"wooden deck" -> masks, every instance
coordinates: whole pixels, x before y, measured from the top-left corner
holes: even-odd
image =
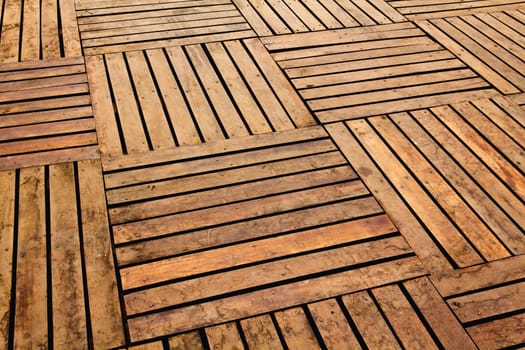
[[[7,349],[458,349],[516,349],[525,347],[525,0],[0,0],[0,350]]]

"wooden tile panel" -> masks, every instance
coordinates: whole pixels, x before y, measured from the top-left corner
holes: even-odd
[[[487,14],[480,14],[417,22],[418,25],[441,44],[453,53],[504,94],[513,94],[523,92],[525,88],[525,64],[523,60],[525,56],[525,16],[522,11],[515,11],[499,12]]]
[[[0,169],[10,169],[98,157],[97,138],[83,57],[39,61],[16,64],[0,64]]]
[[[426,272],[404,240],[322,129],[315,127],[248,137],[225,141],[211,149],[207,156],[194,158],[189,150],[185,158],[170,162],[144,164],[140,161],[106,172],[105,180],[111,220],[131,339],[137,341],[215,324],[342,294],[355,290],[421,275]],[[218,328],[209,337],[220,340],[228,329]],[[194,155],[198,154],[208,145],[196,145]],[[232,152],[237,145],[244,145],[244,149]]]
[[[175,1],[163,0],[152,3],[147,1],[121,1],[117,2],[105,0],[90,1],[82,0],[76,0],[77,15],[84,54],[90,55],[159,48],[254,37],[255,33],[230,0],[207,0]]]
[[[308,126],[316,124],[313,117],[264,47],[256,38],[242,41],[231,41],[158,50],[136,51],[122,54],[88,57],[87,63],[94,104],[94,111],[100,132],[101,153],[113,156],[231,138],[236,137]]]
[[[523,213],[523,192],[525,185],[523,174],[523,127],[517,123],[509,110],[503,110],[497,101],[479,100],[472,102],[377,117],[331,126],[328,129],[357,172],[372,190],[377,190],[376,196],[391,216],[405,222],[408,214],[389,210],[387,202],[392,198],[389,187],[377,181],[382,178],[378,168],[423,224],[430,235],[451,263],[459,268],[522,254],[525,249]],[[424,254],[434,260],[434,253],[424,251],[433,247],[427,244],[422,245],[420,252],[409,234],[406,238],[425,262]]]
[[[467,1],[455,0],[386,0],[389,5],[393,7],[407,18],[412,21],[435,18],[443,18],[455,16],[459,16],[502,11],[509,10],[513,10],[519,8],[525,8],[525,2],[522,0],[471,0]]]
[[[323,123],[412,109],[493,96],[497,93],[470,68],[466,66],[451,53],[428,37],[411,23],[397,23],[370,27],[329,31],[321,36],[314,33],[296,34],[262,38],[264,43],[318,118]]]
[[[491,262],[487,264],[433,277],[433,281],[439,291],[480,349],[491,349],[518,346],[525,343],[524,331],[525,312],[524,308],[525,292],[524,280],[525,276],[525,256],[521,255],[512,258]]]
[[[399,22],[407,20],[383,0],[375,0],[371,1],[363,0],[302,0],[298,1],[286,0],[269,0],[265,1],[251,0],[233,0],[248,22],[259,36],[295,33],[361,26]]]
[[[97,159],[75,163],[68,163],[0,172],[0,193],[8,206],[0,218],[0,256],[2,260],[0,287],[1,296],[0,311],[2,318],[0,337],[0,348],[106,348],[124,345],[124,335],[106,210],[104,201],[101,166]]]
[[[30,0],[26,1],[10,0],[2,0],[0,5],[0,63],[10,62],[31,61],[42,59],[54,59],[62,57],[76,57],[82,55],[80,44],[79,32],[75,14],[75,7],[74,0],[46,0],[40,1]]]

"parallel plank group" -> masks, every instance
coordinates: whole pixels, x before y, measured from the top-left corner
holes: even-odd
[[[525,345],[525,0],[501,0],[0,0],[0,349],[460,349],[517,349]]]

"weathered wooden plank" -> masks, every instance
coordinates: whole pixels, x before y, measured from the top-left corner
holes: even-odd
[[[246,319],[239,321],[248,346],[249,348],[266,349],[273,349],[278,350],[283,348],[275,327],[271,318],[268,314]]]
[[[170,350],[181,350],[192,349],[199,350],[204,349],[200,335],[197,331],[186,333],[171,337],[168,340]]]
[[[476,349],[476,347],[466,332],[447,306],[430,281],[426,278],[419,278],[402,283],[410,295],[410,296],[440,342],[446,349],[462,348],[463,349]]]
[[[336,299],[328,299],[330,300],[321,301],[316,303],[308,304],[308,308],[318,329],[326,347],[331,350],[342,349],[357,349],[361,347],[338,303]]]
[[[525,283],[521,282],[488,290],[449,299],[446,301],[454,312],[463,323],[469,322],[516,311],[522,309],[525,298]]]
[[[343,296],[342,300],[346,308],[367,346],[373,349],[379,349],[387,347],[393,349],[401,349],[398,342],[377,308],[369,294],[365,291]]]
[[[12,287],[12,276],[15,272],[13,264],[13,254],[15,246],[15,220],[18,220],[15,216],[16,204],[15,200],[17,191],[16,182],[16,175],[15,171],[2,171],[0,174],[0,202],[3,203],[3,208],[0,214],[0,259],[2,263],[0,266],[0,347],[7,349],[8,347],[11,317],[11,302],[13,295],[11,295]]]
[[[3,21],[1,30],[2,34],[0,38],[0,63],[9,62],[17,62],[19,52],[21,24],[20,21],[23,9],[21,1],[13,0],[5,0],[5,4],[3,4]]]
[[[18,212],[18,231],[15,302],[14,325],[13,346],[17,348],[48,347],[48,321],[48,305],[47,300],[48,296],[47,279],[47,242],[46,217],[47,213],[46,202],[46,176],[44,167],[20,169],[19,207]]]
[[[443,297],[447,297],[480,289],[499,285],[509,281],[519,280],[525,278],[525,258],[522,254],[509,258],[495,261],[461,270],[449,272],[442,275],[431,276],[431,280],[439,292]]]
[[[53,315],[53,345],[59,347],[74,347],[79,348],[86,347],[88,343],[86,328],[87,324],[86,318],[81,255],[80,235],[77,211],[77,195],[75,187],[74,163],[64,163],[59,165],[53,165],[49,167],[49,201],[51,258]]]
[[[82,55],[82,51],[79,32],[75,10],[75,3],[70,0],[58,0],[59,4],[60,12],[61,28],[62,40],[64,52],[64,57],[73,57]]]
[[[210,347],[214,349],[225,349],[240,350],[244,349],[244,347],[236,323],[232,322],[216,326],[206,328],[205,331]]]
[[[59,19],[58,12],[58,1],[54,0],[42,0],[41,27],[41,42],[42,58],[46,60],[49,59],[54,59],[61,56],[59,33],[59,27],[58,23]]]
[[[27,61],[38,60],[40,57],[40,5],[40,1],[31,0],[23,1],[23,6],[21,22],[23,24],[21,36],[20,61]]]
[[[0,141],[7,141],[27,139],[38,137],[50,136],[73,133],[88,132],[95,131],[95,124],[93,118],[87,118],[83,119],[77,119],[73,120],[43,123],[21,126],[16,126],[3,128],[0,137]]]
[[[300,307],[290,309],[281,311],[275,313],[275,317],[287,346],[290,350],[311,349],[321,349],[315,335],[304,312]]]
[[[479,347],[485,349],[498,349],[502,347],[521,346],[525,341],[525,314],[520,314],[499,319],[489,322],[467,328],[468,332]]]
[[[123,345],[125,340],[115,271],[111,246],[111,240],[104,197],[104,188],[101,170],[100,161],[92,160],[78,163],[78,181],[83,239],[82,243],[84,254],[86,280],[91,312],[90,316],[94,348],[104,348],[117,347]]]

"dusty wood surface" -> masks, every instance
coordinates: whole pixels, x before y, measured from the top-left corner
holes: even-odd
[[[0,349],[360,349],[512,349],[525,347],[525,1],[516,0],[94,0],[0,0]]]

